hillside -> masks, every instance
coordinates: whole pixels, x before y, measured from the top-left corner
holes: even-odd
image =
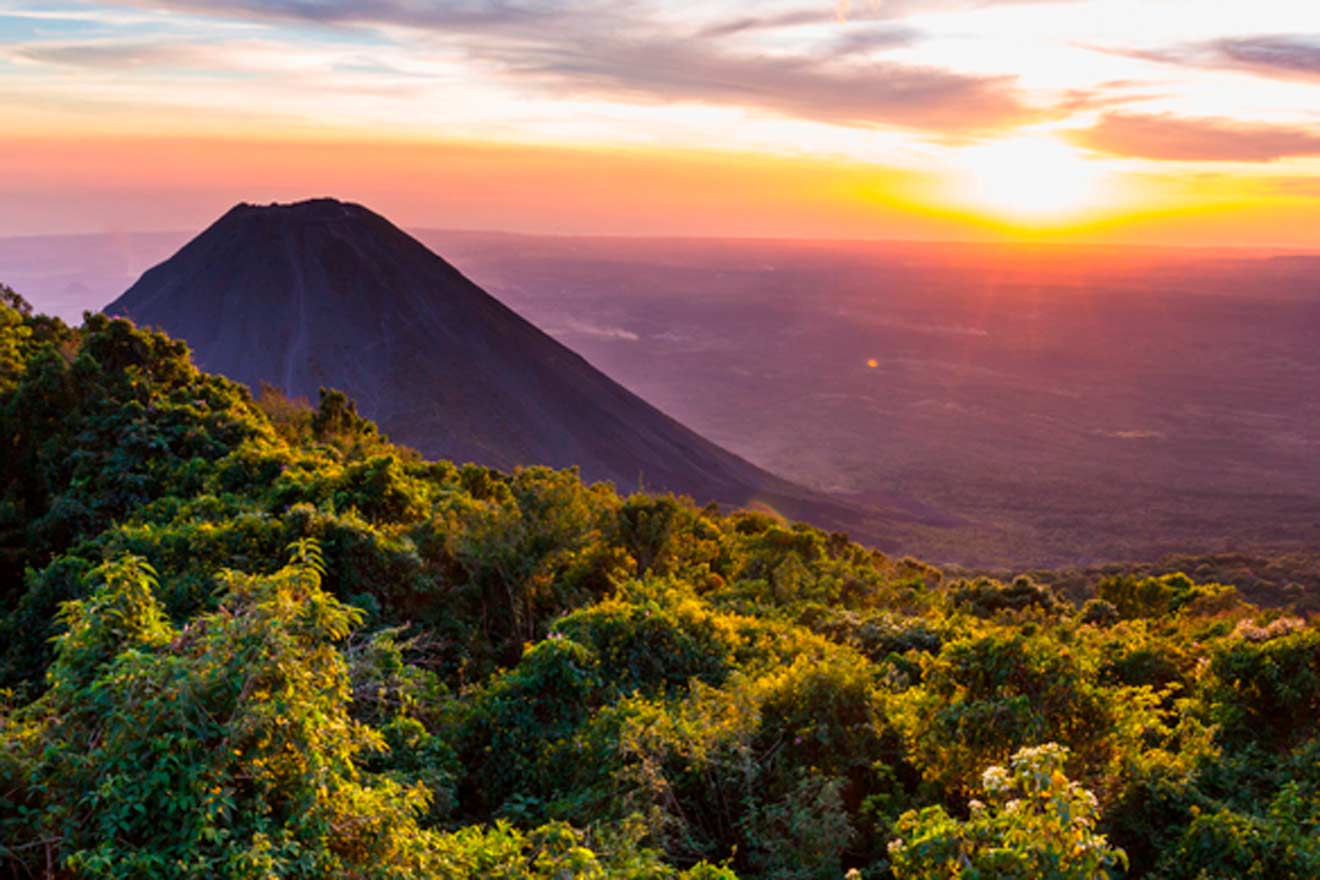
[[[756,504],[842,528],[861,526],[862,511],[782,480],[697,435],[637,397],[477,287],[445,261],[381,217],[358,205],[322,199],[288,205],[236,206],[167,261],[153,268],[104,311],[163,329],[188,342],[201,366],[256,388],[267,382],[289,395],[316,400],[320,387],[341,388],[395,440],[430,456],[508,469],[518,465],[577,466],[588,481],[608,480],[625,490],[642,486],[735,505]],[[914,520],[911,514],[893,508],[866,512],[876,525]]]
[[[1320,626],[1293,613],[1251,606],[1232,587],[1173,575],[1105,575],[1079,607],[1031,578],[959,580],[912,559],[896,559],[812,527],[745,510],[722,514],[666,495],[627,495],[545,467],[502,471],[422,459],[387,443],[341,394],[326,395],[315,412],[195,369],[182,342],[96,314],[78,329],[35,315],[7,292],[0,309],[0,866],[13,876],[239,878],[825,878],[1102,878],[1107,876],[1315,878],[1320,868]]]

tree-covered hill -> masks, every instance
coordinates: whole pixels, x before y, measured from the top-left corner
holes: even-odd
[[[1080,585],[1077,572],[1055,578],[1076,602],[1041,578],[955,579],[912,559],[894,559],[810,526],[582,483],[574,472],[531,467],[508,473],[423,459],[386,441],[341,393],[324,392],[315,408],[198,372],[181,342],[94,314],[78,329],[35,314],[6,289],[0,312],[0,855],[6,876],[101,877],[917,878],[1000,877],[1317,878],[1320,868],[1320,627],[1290,609],[1251,606],[1234,587],[1174,572],[1111,572]]]

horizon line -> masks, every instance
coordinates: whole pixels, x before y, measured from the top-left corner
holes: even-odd
[[[661,234],[633,234],[617,232],[535,232],[483,227],[409,226],[394,224],[409,234],[420,233],[449,234],[518,238],[630,241],[714,243],[779,243],[924,246],[1034,248],[1057,250],[1080,249],[1119,251],[1178,252],[1182,253],[1212,251],[1239,254],[1320,257],[1320,246],[1309,248],[1290,245],[1246,244],[1242,245],[1118,242],[1019,237],[953,238],[922,238],[834,236],[787,236],[735,234],[711,235],[673,233]],[[119,236],[186,236],[189,241],[208,228],[204,226],[193,232],[180,228],[132,229],[95,232],[43,232],[0,235],[0,241],[17,241],[37,239],[113,238]],[[255,203],[238,201],[235,206]]]

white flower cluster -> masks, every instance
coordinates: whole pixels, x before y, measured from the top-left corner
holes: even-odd
[[[1009,788],[1011,783],[1008,771],[1002,766],[991,766],[982,773],[982,787],[989,795],[996,795],[1006,792]]]

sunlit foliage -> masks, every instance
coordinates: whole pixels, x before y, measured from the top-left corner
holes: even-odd
[[[971,800],[966,822],[952,818],[938,805],[902,815],[895,830],[902,836],[889,847],[897,880],[934,880],[954,876],[1034,880],[1105,880],[1112,868],[1126,865],[1126,854],[1110,846],[1104,835],[1097,833],[1098,807],[1095,795],[1066,777],[1063,770],[1068,750],[1052,743],[1015,752],[1008,768],[993,765],[982,774],[981,788],[987,801]]]

